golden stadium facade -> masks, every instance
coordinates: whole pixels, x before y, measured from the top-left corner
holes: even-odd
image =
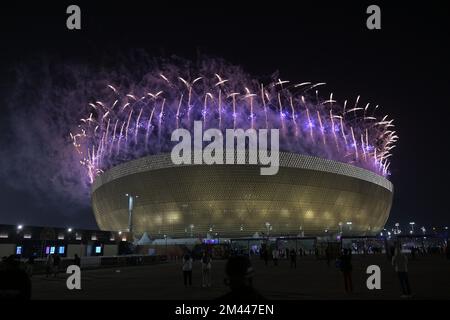
[[[139,195],[134,203],[133,218],[133,231],[138,234],[145,232],[157,237],[165,235],[176,238],[203,237],[208,234],[223,237],[247,237],[256,234],[317,236],[326,233],[347,232],[356,235],[373,235],[382,229],[389,215],[393,194],[393,185],[385,178],[370,171],[344,163],[292,153],[280,152],[279,171],[277,175],[260,175],[260,165],[174,165],[169,154],[161,154],[149,156],[118,165],[98,176],[92,185],[92,200],[95,217],[100,229],[116,231],[128,229],[128,203],[125,194]]]

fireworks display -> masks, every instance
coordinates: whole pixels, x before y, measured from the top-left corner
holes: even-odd
[[[204,129],[210,128],[227,129],[267,129],[278,128],[280,132],[280,150],[329,159],[352,164],[388,177],[391,152],[398,138],[394,129],[393,119],[380,113],[379,106],[361,102],[359,97],[339,103],[335,100],[332,93],[322,98],[318,91],[326,84],[307,82],[297,83],[278,78],[266,84],[253,80],[237,68],[220,67],[215,69],[206,65],[195,70],[185,70],[185,74],[178,68],[164,68],[146,75],[144,83],[138,87],[111,83],[106,86],[99,100],[87,101],[86,116],[81,119],[77,129],[69,134],[80,158],[80,163],[85,166],[90,182],[99,174],[117,164],[148,155],[169,152],[174,144],[170,139],[173,129],[182,128],[192,131],[194,121],[202,121]]]

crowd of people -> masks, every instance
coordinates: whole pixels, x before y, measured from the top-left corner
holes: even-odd
[[[286,264],[281,260],[288,260],[290,269],[296,269],[298,260],[307,255],[315,255],[317,259],[324,259],[327,265],[331,267],[331,262],[335,261],[335,267],[342,273],[344,291],[348,294],[352,294],[354,289],[352,276],[353,270],[353,257],[356,252],[352,246],[346,248],[332,247],[328,246],[320,252],[317,248],[310,250],[290,248],[281,248],[265,246],[261,246],[257,253],[267,266],[272,265],[277,268],[281,264]],[[12,255],[8,257],[3,257],[0,264],[0,298],[12,298],[29,299],[31,295],[31,278],[35,271],[36,262],[33,254],[27,259],[21,260],[19,256]],[[246,254],[241,251],[232,250],[226,264],[225,277],[225,283],[229,286],[231,291],[223,299],[253,296],[257,298],[264,298],[253,289],[253,269],[250,258],[255,256],[255,252]],[[412,298],[412,292],[408,272],[409,259],[399,242],[390,247],[385,252],[397,276],[402,298]],[[200,257],[201,287],[208,288],[213,286],[212,271],[214,267],[213,251],[206,248]],[[184,287],[189,287],[193,286],[193,270],[195,265],[194,258],[198,259],[198,255],[194,256],[192,252],[186,251],[181,260]],[[45,269],[45,277],[57,277],[62,268],[62,258],[57,254],[49,254],[44,261],[39,261],[44,263]],[[407,250],[412,260],[418,255],[444,254],[446,258],[450,259],[449,246],[440,251],[411,249]],[[72,264],[81,266],[81,258],[75,254]]]
[[[315,255],[317,259],[321,259],[325,260],[327,265],[331,267],[333,260],[336,267],[342,275],[343,281],[343,291],[348,294],[354,293],[353,272],[353,256],[356,254],[380,254],[384,251],[374,246],[359,250],[351,246],[344,248],[327,246],[325,249],[319,252],[318,248],[307,250],[303,248],[282,248],[262,246],[256,250],[253,248],[245,254],[245,250],[232,250],[232,256],[228,259],[231,261],[237,257],[245,257],[250,265],[251,258],[259,255],[266,266],[273,265],[273,267],[278,267],[282,260],[287,260],[291,269],[297,269],[297,262],[301,257],[309,255]],[[392,265],[392,270],[396,273],[402,298],[408,298],[412,297],[412,292],[409,279],[408,270],[408,257],[399,243],[395,243],[384,252]],[[210,255],[205,251],[201,259],[202,287],[211,287],[211,270],[213,263]],[[187,253],[183,259],[183,264],[184,282],[185,286],[192,286],[192,280],[193,258]],[[439,252],[424,249],[419,252],[415,249],[409,250],[409,254],[413,260],[416,254],[425,255],[439,253],[445,254],[448,259],[450,259],[449,250],[447,246],[445,249]],[[251,283],[251,276],[250,275],[246,283]]]

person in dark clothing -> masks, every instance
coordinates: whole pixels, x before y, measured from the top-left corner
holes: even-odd
[[[266,247],[263,251],[263,257],[265,264],[265,266],[268,266],[269,254],[269,253]]]
[[[189,254],[186,254],[183,259],[182,263],[182,267],[183,273],[184,283],[185,287],[190,286],[192,286],[192,276],[193,260]]]
[[[0,300],[29,300],[31,297],[31,282],[29,277],[25,271],[20,268],[19,262],[13,254],[6,259],[2,263],[0,267]]]
[[[325,251],[327,264],[328,268],[330,266],[331,258],[331,249],[328,245]]]
[[[290,267],[292,268],[296,268],[297,264],[296,261],[297,263],[297,255],[295,250],[293,249],[291,249],[290,254]]]
[[[415,260],[415,255],[416,257],[415,252],[416,254],[416,249],[413,245],[413,247],[411,247],[411,256],[412,260]]]
[[[54,277],[57,277],[57,273],[58,274],[61,261],[59,254],[54,254],[53,263],[53,271]]]
[[[407,256],[403,253],[402,252],[400,248],[396,249],[396,253],[392,259],[392,264],[395,268],[395,270],[397,273],[402,291],[402,298],[408,298],[412,296],[408,275],[408,261]]]
[[[344,279],[345,291],[348,293],[353,293],[352,276],[351,251],[347,249],[344,249],[343,253],[340,258],[340,269],[343,275]]]
[[[47,257],[46,262],[46,277],[48,278],[51,274],[54,262],[54,256],[53,254],[49,254]]]
[[[75,265],[79,267],[81,267],[81,261],[80,257],[76,254],[74,256],[74,265]]]
[[[32,277],[34,269],[35,259],[34,254],[33,254],[31,255],[30,255],[26,263],[26,271],[29,277]]]
[[[234,256],[229,258],[226,265],[226,276],[225,283],[230,287],[231,291],[228,293],[218,298],[217,300],[229,301],[244,300],[251,301],[260,300],[264,300],[266,299],[254,289],[252,285],[253,269],[250,261],[247,256],[240,255],[238,256]]]

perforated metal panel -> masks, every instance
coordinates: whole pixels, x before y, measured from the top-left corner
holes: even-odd
[[[288,153],[280,153],[280,168],[278,174],[271,176],[260,176],[260,165],[191,165],[175,166],[170,159],[170,153],[142,158],[118,166],[102,174],[94,181],[92,200],[95,215],[100,228],[104,230],[123,230],[127,228],[128,216],[125,193],[139,194],[135,205],[133,225],[135,231],[180,237],[210,233],[225,236],[245,236],[268,231],[272,234],[298,234],[301,230],[307,234],[320,234],[326,229],[331,231],[339,229],[338,223],[352,221],[352,232],[358,234],[373,234],[382,228],[388,217],[392,200],[392,184],[385,178],[363,169],[334,161]]]

